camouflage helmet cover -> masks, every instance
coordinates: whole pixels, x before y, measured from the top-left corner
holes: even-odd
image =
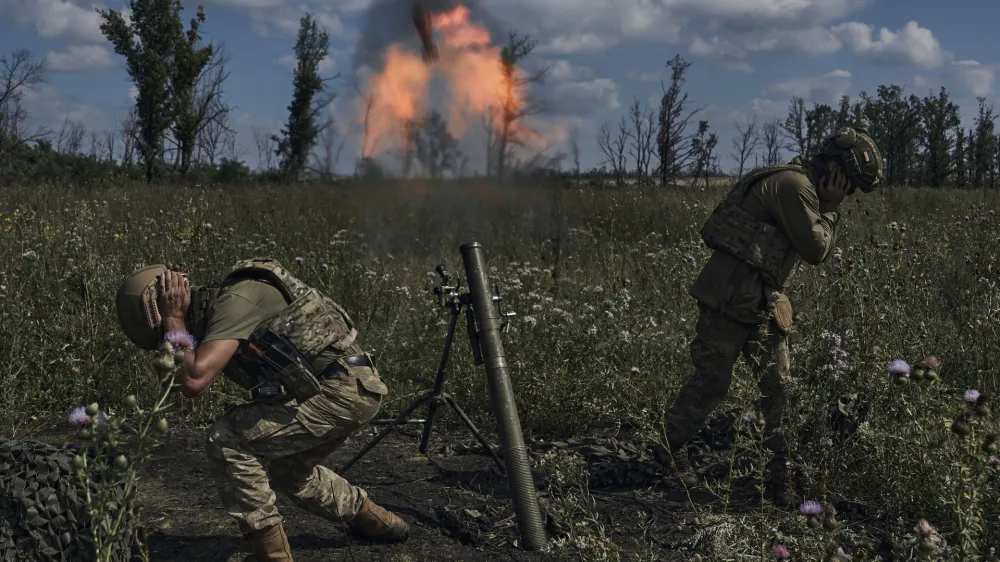
[[[868,193],[876,190],[881,184],[884,178],[882,157],[869,132],[865,129],[857,127],[843,127],[825,141],[820,150],[820,155],[841,165],[853,185]]]
[[[126,336],[137,346],[143,349],[152,350],[158,346],[161,338],[162,319],[157,304],[157,278],[168,269],[162,263],[141,268],[125,279],[116,293],[116,314]]]

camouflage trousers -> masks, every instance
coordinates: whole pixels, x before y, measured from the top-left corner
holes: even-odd
[[[351,374],[344,373],[322,382],[323,392],[300,404],[254,402],[240,405],[230,410],[211,426],[207,434],[206,447],[211,473],[224,508],[236,520],[243,534],[268,527],[281,521],[275,502],[275,489],[288,497],[300,508],[333,522],[348,521],[356,515],[367,496],[365,492],[320,463],[346,440],[351,433],[374,417],[379,409],[385,387],[376,377],[371,385],[372,371],[367,367],[350,367]],[[365,371],[359,379],[358,370]]]
[[[696,326],[696,336],[690,346],[691,356],[695,370],[682,386],[671,409],[664,415],[664,427],[669,445],[678,447],[690,441],[705,423],[712,412],[728,394],[736,361],[742,356],[748,362],[755,377],[761,394],[760,405],[765,423],[764,431],[768,448],[774,453],[783,455],[787,454],[787,443],[780,430],[786,398],[785,386],[790,368],[789,351],[787,337],[773,320],[756,325],[737,322],[708,307],[699,304],[700,313]]]

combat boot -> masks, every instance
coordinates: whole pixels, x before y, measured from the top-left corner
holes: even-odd
[[[786,457],[776,455],[770,463],[766,482],[766,490],[769,497],[776,506],[782,509],[789,509],[795,507],[797,499],[797,491],[794,484],[794,480],[790,472],[788,461]]]
[[[677,447],[671,446],[669,451],[664,445],[656,444],[654,451],[655,455],[660,464],[669,469],[672,469],[679,481],[689,488],[693,488],[698,486],[699,482],[696,474],[691,467],[686,446],[682,445]]]
[[[373,541],[384,542],[403,542],[409,537],[409,526],[403,519],[366,498],[356,516],[347,523],[348,528],[351,532]]]
[[[255,560],[259,562],[292,562],[293,559],[287,537],[280,522],[279,523],[250,533],[244,536],[250,544],[253,555],[246,560]]]

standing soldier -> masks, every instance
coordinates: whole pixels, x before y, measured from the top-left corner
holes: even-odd
[[[177,378],[182,394],[190,399],[205,393],[220,372],[248,390],[249,403],[232,408],[208,429],[206,445],[213,478],[225,509],[236,520],[258,561],[292,561],[291,553],[271,486],[308,511],[333,522],[346,522],[349,530],[365,538],[381,541],[404,541],[410,528],[401,518],[373,503],[363,491],[320,463],[354,431],[374,417],[387,390],[370,358],[356,343],[357,332],[349,316],[337,303],[295,278],[274,260],[254,259],[238,262],[215,287],[193,287],[175,266],[154,265],[139,270],[125,280],[116,296],[117,315],[127,337],[140,348],[154,350],[164,341],[186,352]]]
[[[788,445],[781,429],[789,367],[788,334],[792,326],[792,304],[782,292],[801,259],[814,266],[824,262],[833,248],[840,219],[839,203],[858,188],[867,193],[875,190],[883,180],[882,158],[869,133],[862,128],[842,128],[820,146],[818,152],[807,160],[799,155],[788,164],[757,168],[740,180],[711,214],[701,232],[705,244],[714,251],[689,292],[697,301],[700,313],[690,350],[695,371],[679,390],[671,410],[663,417],[668,448],[658,444],[655,452],[659,461],[669,467],[672,461],[678,478],[688,487],[697,486],[698,480],[690,465],[686,446],[728,392],[735,363],[741,355],[749,361],[759,386],[766,444],[772,454],[767,485],[770,498],[778,505],[789,507],[796,499],[790,474]]]

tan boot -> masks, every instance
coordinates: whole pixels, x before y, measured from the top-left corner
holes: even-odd
[[[245,537],[250,543],[254,559],[259,562],[292,562],[293,559],[287,537],[280,522],[269,527],[249,533]]]
[[[678,447],[671,447],[669,451],[664,445],[657,444],[654,449],[654,453],[657,459],[663,466],[673,470],[676,476],[686,487],[691,488],[697,487],[699,483],[697,476],[690,465],[686,447],[682,445]]]
[[[403,542],[409,537],[409,526],[405,521],[393,513],[385,509],[366,498],[361,508],[355,517],[347,523],[349,530],[354,533],[373,541],[384,542]]]

